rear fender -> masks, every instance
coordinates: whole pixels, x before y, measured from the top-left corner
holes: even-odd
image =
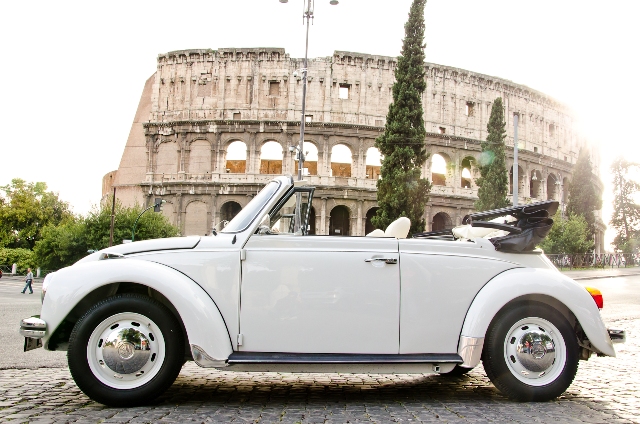
[[[232,352],[230,336],[224,321],[215,303],[201,287],[185,275],[167,266],[152,262],[127,258],[128,259],[112,259],[80,263],[56,272],[54,277],[48,287],[40,316],[47,324],[47,332],[43,340],[46,349],[49,339],[55,330],[65,319],[77,304],[98,288],[116,283],[130,282],[139,284],[152,288],[167,298],[175,308],[184,325],[189,343],[196,362],[215,366],[218,361],[221,366]]]
[[[576,318],[594,348],[604,355],[615,356],[615,351],[597,307],[589,293],[581,286],[571,279],[554,270],[531,268],[518,268],[506,271],[496,276],[481,289],[474,299],[466,315],[461,334],[461,342],[458,349],[468,348],[469,340],[480,340],[484,337],[492,320],[503,307],[513,300],[523,296],[532,295],[540,295],[553,298],[568,308]]]

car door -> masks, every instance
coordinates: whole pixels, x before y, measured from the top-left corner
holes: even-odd
[[[242,338],[241,351],[262,352],[396,354],[399,348],[399,312],[400,290],[398,240],[390,238],[351,237],[302,235],[284,220],[296,216],[294,202],[284,199],[281,208],[271,211],[270,227],[262,226],[265,230],[251,236],[244,248],[241,281],[240,331]],[[301,203],[300,210],[309,211],[310,204]]]

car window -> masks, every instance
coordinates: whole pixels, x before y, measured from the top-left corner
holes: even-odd
[[[281,184],[276,181],[271,181],[253,198],[249,204],[240,211],[224,228],[221,232],[230,233],[241,231],[247,227],[259,213],[260,211],[276,192]]]
[[[307,187],[300,187],[290,191],[269,213],[269,229],[268,234],[300,234],[304,235],[308,234],[309,228],[309,217],[314,189]],[[297,230],[296,222],[299,222],[299,230]],[[298,211],[297,207],[298,203],[300,207]]]

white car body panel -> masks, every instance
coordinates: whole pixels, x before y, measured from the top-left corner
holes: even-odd
[[[532,268],[520,268],[507,271],[497,276],[480,290],[467,313],[461,333],[462,336],[480,338],[484,337],[491,321],[498,311],[510,301],[524,295],[531,294],[541,294],[557,299],[571,310],[578,320],[592,345],[602,353],[608,356],[615,356],[615,351],[596,305],[589,293],[581,286],[571,279],[556,271]]]
[[[126,258],[128,259],[113,259],[80,263],[56,272],[55,278],[48,288],[40,317],[47,322],[48,329],[43,341],[45,348],[53,331],[58,327],[76,304],[96,288],[117,282],[134,282],[148,286],[163,294],[175,307],[186,328],[189,343],[203,348],[209,356],[216,360],[225,360],[232,352],[228,331],[217,307],[204,290],[186,276],[166,266],[146,261]]]
[[[365,259],[380,258],[398,259],[398,241],[392,238],[378,239],[362,237],[303,237],[292,235],[254,235],[246,245],[246,258],[243,262],[241,295],[242,303],[240,318],[243,345],[240,350],[265,352],[398,354],[400,293],[399,264],[386,264],[381,261],[365,262]]]

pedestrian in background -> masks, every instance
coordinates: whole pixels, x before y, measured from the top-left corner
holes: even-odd
[[[30,294],[33,294],[32,283],[33,277],[33,273],[31,272],[31,268],[27,268],[27,274],[25,278],[25,280],[26,284],[22,292],[23,295],[26,292],[27,288],[30,290]]]

